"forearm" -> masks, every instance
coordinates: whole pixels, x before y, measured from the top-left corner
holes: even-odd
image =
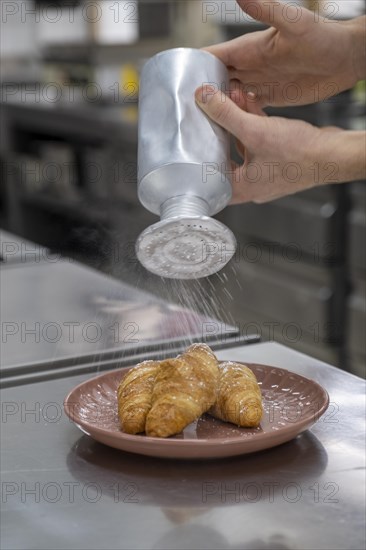
[[[320,155],[322,159],[320,163],[324,171],[330,173],[332,170],[332,178],[323,178],[324,183],[339,183],[357,181],[366,179],[366,132],[358,131],[349,131],[344,130],[327,135],[324,135],[324,145]]]
[[[362,16],[342,23],[348,30],[351,34],[352,42],[351,57],[350,61],[357,79],[357,81],[366,79],[366,16]]]

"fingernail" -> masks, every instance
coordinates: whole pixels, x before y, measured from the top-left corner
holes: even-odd
[[[205,104],[209,102],[209,101],[218,91],[218,87],[216,87],[212,85],[204,85],[202,86],[196,90],[195,94],[195,98],[197,102],[201,104]]]
[[[248,99],[252,101],[255,101],[256,99],[256,94],[253,92],[249,92],[246,94]]]

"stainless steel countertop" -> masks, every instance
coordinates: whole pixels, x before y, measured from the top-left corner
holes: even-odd
[[[46,248],[38,244],[32,242],[8,232],[0,229],[0,265],[5,265],[11,263],[38,263],[44,261],[55,260],[55,254],[53,254]]]
[[[1,391],[2,407],[1,451],[3,520],[1,534],[1,547],[8,549],[54,549],[58,548],[89,549],[184,549],[188,548],[233,549],[363,549],[365,544],[364,520],[365,514],[365,477],[364,380],[274,343],[265,343],[219,351],[218,358],[270,364],[285,368],[317,380],[329,391],[331,404],[326,414],[307,432],[285,445],[256,454],[216,461],[192,462],[161,460],[121,452],[101,445],[81,433],[64,415],[61,404],[67,392],[87,377],[83,376],[22,386]]]
[[[77,263],[52,256],[46,256],[41,261],[32,263],[12,263],[1,267],[1,320],[2,335],[1,374],[3,378],[19,373],[34,373],[38,369],[64,367],[65,360],[70,368],[72,357],[79,362],[84,358],[95,363],[103,358],[107,352],[115,358],[123,359],[137,349],[142,351],[153,344],[162,343],[166,346],[178,340],[184,344],[195,338],[201,340],[213,332],[212,325],[222,327],[219,322],[160,299],[154,295],[117,280]],[[227,333],[238,333],[235,328],[227,326]]]

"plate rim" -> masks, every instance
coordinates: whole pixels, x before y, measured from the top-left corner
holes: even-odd
[[[186,439],[160,438],[137,434],[128,434],[122,431],[114,432],[97,426],[93,426],[92,431],[101,435],[111,437],[121,441],[127,441],[132,443],[138,441],[149,445],[158,444],[160,446],[171,446],[173,442],[176,447],[211,447],[236,445],[241,441],[245,444],[246,439],[242,439],[238,436],[232,438],[228,440],[222,439]],[[279,431],[268,432],[264,432],[258,435],[262,441],[275,438],[278,433],[284,436],[293,431],[293,426],[296,426],[296,435],[302,433],[304,426],[314,425],[325,412],[329,406],[330,398],[329,394],[325,388],[315,380],[281,367],[259,363],[236,361],[230,361],[248,366],[264,367],[267,369],[272,369],[284,372],[302,379],[318,388],[323,395],[321,407],[313,414],[299,421],[287,425]],[[70,397],[86,384],[97,381],[111,374],[114,374],[127,372],[137,365],[132,365],[113,370],[110,370],[88,379],[78,384],[68,392],[63,402],[64,411],[70,420],[82,431],[92,437],[94,436],[87,430],[91,427],[88,422],[84,422],[73,414],[73,406],[69,407]],[[229,360],[220,360],[219,363],[227,362]]]

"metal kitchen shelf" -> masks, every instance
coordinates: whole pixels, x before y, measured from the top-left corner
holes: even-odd
[[[107,351],[97,356],[88,356],[59,361],[47,361],[40,363],[35,363],[1,370],[0,389],[49,380],[53,380],[83,374],[94,374],[115,368],[129,367],[146,360],[153,359],[160,360],[175,356],[185,350],[188,342],[178,341],[163,341],[158,343],[145,346],[141,349],[130,350],[127,352],[120,350],[120,358],[118,351]],[[222,340],[192,338],[191,343],[205,341],[214,351],[257,343],[261,341],[260,335],[253,335],[242,337],[234,329],[232,334],[228,333],[227,337]]]

